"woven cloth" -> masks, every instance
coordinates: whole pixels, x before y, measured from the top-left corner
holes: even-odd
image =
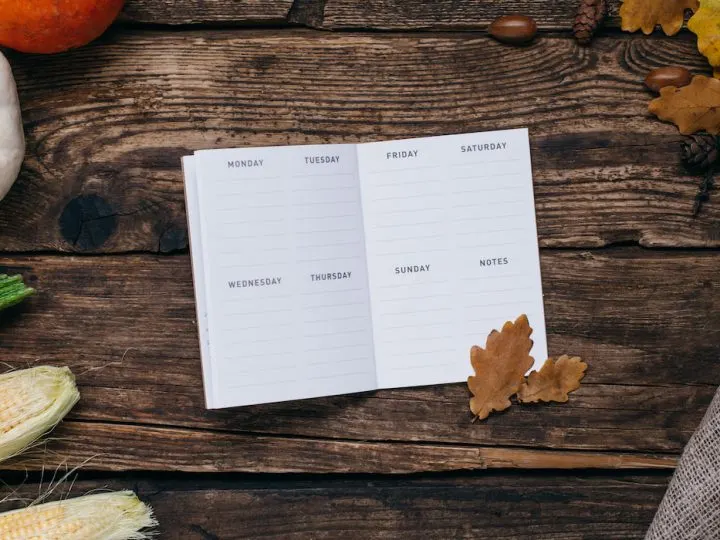
[[[699,427],[687,444],[672,480],[649,530],[645,540],[701,540],[720,539],[720,391],[718,391]]]

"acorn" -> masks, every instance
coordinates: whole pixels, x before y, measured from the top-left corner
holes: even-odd
[[[500,17],[493,21],[488,30],[491,36],[501,42],[511,44],[521,44],[528,43],[534,39],[537,33],[537,24],[534,19],[528,16],[520,15],[508,15]]]
[[[659,92],[661,88],[668,86],[680,87],[687,86],[692,80],[692,75],[690,71],[683,67],[675,66],[666,66],[651,71],[645,79],[645,85],[651,90],[655,92]]]

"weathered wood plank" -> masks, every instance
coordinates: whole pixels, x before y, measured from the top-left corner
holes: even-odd
[[[0,327],[0,350],[5,363],[19,368],[40,361],[71,366],[78,376],[84,398],[70,418],[81,421],[133,423],[235,433],[355,440],[527,447],[546,449],[679,453],[695,428],[720,381],[720,327],[718,254],[714,252],[657,252],[635,248],[583,253],[568,251],[542,252],[542,264],[551,354],[568,352],[582,355],[590,366],[585,382],[568,404],[513,408],[482,423],[470,424],[467,389],[462,385],[398,390],[208,412],[203,404],[189,260],[187,256],[21,257],[6,261],[0,272],[23,272],[40,294],[20,309],[3,317]],[[88,439],[87,452],[101,452],[94,442]]]
[[[290,9],[294,0],[214,0],[210,2],[186,0],[128,0],[119,21],[126,22],[179,25],[190,24],[217,24],[252,25],[262,23],[287,23]]]
[[[680,167],[677,130],[650,117],[646,110],[649,96],[640,83],[648,69],[673,62],[703,71],[706,65],[690,39],[600,39],[590,50],[577,47],[571,39],[544,38],[526,49],[503,46],[486,37],[361,34],[333,35],[311,32],[275,31],[158,33],[137,31],[111,35],[103,42],[68,54],[46,57],[15,55],[11,58],[18,80],[30,145],[23,176],[0,207],[0,251],[54,250],[68,252],[170,251],[188,246],[179,158],[194,149],[233,146],[363,141],[528,126],[531,131],[540,242],[544,246],[601,246],[617,242],[638,242],[645,246],[720,246],[720,205],[709,203],[697,220],[689,217],[698,179],[687,175]]]
[[[485,30],[492,21],[502,15],[518,13],[533,17],[541,30],[564,31],[571,31],[579,0],[555,0],[551,2],[539,0],[505,0],[501,2],[490,0],[439,0],[424,2],[414,2],[407,0],[326,0],[322,20],[307,20],[308,25],[335,30],[343,29],[370,28],[386,30],[448,29],[457,30]],[[620,22],[618,15],[620,1],[610,0],[610,15],[606,22],[606,27],[619,28]]]
[[[237,433],[134,425],[111,424],[68,421],[58,427],[46,443],[2,464],[4,470],[34,470],[81,467],[95,470],[114,471],[137,470],[199,472],[300,473],[334,473],[413,474],[427,472],[443,472],[494,469],[667,469],[676,466],[677,456],[662,454],[630,454],[619,452],[596,453],[571,451],[549,451],[515,448],[446,445],[391,442],[344,441],[321,439],[261,436]]]
[[[235,0],[218,0],[208,3],[195,2],[188,0],[129,0],[120,21],[163,25],[216,24],[250,25],[262,23],[306,25],[310,27],[335,30],[348,29],[409,30],[485,30],[494,19],[504,14],[520,13],[533,17],[542,31],[571,31],[578,0],[556,0],[551,3],[540,0],[508,0],[501,2],[490,0],[435,0],[422,2],[403,0],[301,0],[290,1],[254,0],[239,2]],[[620,2],[610,0],[610,16],[606,22],[606,27],[617,28],[621,25],[618,14]]]
[[[540,474],[493,474],[464,478],[380,478],[364,479],[320,478],[214,478],[187,476],[177,479],[147,479],[143,477],[78,482],[71,491],[73,497],[96,489],[135,489],[142,499],[153,507],[160,523],[160,538],[184,540],[279,538],[294,540],[348,538],[506,539],[528,538],[547,540],[642,538],[651,521],[669,480],[668,475],[615,476],[571,475],[550,477]],[[36,497],[40,486],[28,484],[18,490],[18,496]]]

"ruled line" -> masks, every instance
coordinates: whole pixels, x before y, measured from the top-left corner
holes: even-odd
[[[491,188],[479,188],[464,190],[454,190],[448,194],[452,195],[460,195],[478,193],[485,193],[507,191],[516,191],[525,188],[525,186],[520,184],[509,184],[501,187]]]
[[[488,215],[479,217],[463,218],[457,218],[450,221],[456,222],[477,221],[481,221],[503,219],[517,218],[524,217],[528,217],[527,213],[519,213],[517,214],[509,214],[490,216]]]
[[[298,216],[293,219],[297,220],[302,221],[308,220],[329,219],[335,219],[351,217],[358,217],[358,213],[345,213],[343,214],[332,215],[318,216],[308,216],[304,217]]]
[[[236,176],[232,175],[226,178],[232,183],[241,182],[265,182],[277,180],[283,180],[287,177],[283,176],[255,177],[249,176]],[[215,182],[216,184],[219,182]]]
[[[355,227],[353,228],[333,229],[329,230],[325,229],[316,229],[304,231],[294,231],[294,234],[298,235],[303,234],[328,234],[332,233],[355,232],[359,232],[359,228]]]
[[[510,204],[526,204],[530,201],[521,199],[517,199],[513,200],[502,201],[492,200],[485,200],[481,202],[466,203],[460,204],[451,204],[450,207],[453,208],[477,208],[489,205],[494,207],[495,206],[503,204],[507,205]]]
[[[298,244],[296,247],[301,249],[308,248],[325,248],[355,245],[359,246],[362,243],[358,240],[354,241],[349,241],[332,243],[310,244]]]
[[[443,192],[435,192],[437,193],[419,194],[405,194],[396,196],[388,197],[374,198],[370,200],[373,202],[378,202],[400,200],[404,200],[422,198],[433,198],[447,194]]]
[[[395,372],[402,371],[409,371],[419,369],[424,369],[435,368],[440,369],[451,366],[457,366],[458,362],[454,361],[452,362],[441,363],[421,364],[414,364],[414,363],[410,366],[400,366],[391,368],[389,371]],[[453,352],[450,350],[444,350],[438,352],[451,353]],[[414,356],[421,353],[412,353]]]
[[[358,301],[356,302],[347,302],[328,304],[312,305],[308,305],[302,306],[306,309],[323,309],[330,308],[356,306],[363,305],[367,305],[367,301]]]
[[[495,276],[476,276],[472,277],[460,278],[461,281],[472,281],[498,279],[506,279],[511,278],[522,277],[526,274],[514,273],[516,274],[506,274]]]
[[[365,291],[368,289],[361,287],[357,288],[349,288],[329,290],[315,291],[306,292],[298,293],[303,296],[309,295],[328,294],[350,292]]]
[[[284,328],[289,327],[295,325],[292,323],[281,323],[279,324],[274,321],[262,325],[244,326],[240,328],[236,327],[221,327],[220,329],[222,333],[231,332],[239,332],[249,330],[255,330],[265,328],[275,329],[276,328]]]
[[[453,321],[439,322],[432,321],[427,323],[419,323],[400,325],[393,325],[391,326],[383,325],[382,330],[391,330],[411,328],[419,328],[430,327],[439,326],[437,327],[446,326],[451,326],[457,324]]]
[[[350,185],[339,185],[323,187],[322,186],[309,188],[292,188],[290,191],[293,193],[307,192],[326,191],[336,191],[351,190],[356,191],[359,187],[355,184]]]
[[[282,188],[278,188],[280,189],[257,191],[252,189],[237,191],[224,191],[216,193],[215,198],[220,199],[228,197],[247,196],[252,196],[273,195],[286,192],[286,190]]]
[[[235,264],[227,264],[219,265],[220,268],[226,270],[248,268],[264,267],[268,266],[279,265],[284,265],[289,262],[286,258],[281,260],[271,261],[265,261],[262,263]],[[236,253],[236,255],[242,255],[242,253]]]
[[[511,172],[499,174],[475,174],[467,176],[452,176],[449,180],[492,180],[496,178],[503,178],[524,175],[527,171],[519,171],[515,172]]]
[[[272,233],[256,234],[233,236],[219,236],[218,239],[223,240],[228,240],[230,241],[235,240],[256,239],[269,238],[273,238],[285,236],[289,234],[286,232],[281,232],[279,233]]]
[[[291,206],[291,208],[294,208],[306,206],[317,206],[333,204],[359,204],[358,199],[353,199],[351,200],[342,200],[328,201],[312,202],[294,201]]]
[[[331,380],[343,378],[350,378],[362,375],[369,375],[369,372],[365,371],[361,371],[359,372],[345,373],[338,375],[329,375],[323,376],[309,377],[308,380]]]
[[[524,300],[520,301],[506,301],[494,303],[480,304],[463,304],[462,307],[466,309],[471,308],[484,308],[502,306],[509,306],[526,305],[534,303],[532,300]]]
[[[475,243],[471,244],[459,243],[455,246],[458,248],[465,249],[475,248],[494,247],[502,247],[513,246],[517,245],[522,242],[518,241],[513,241],[493,243]]]
[[[512,159],[474,161],[465,163],[454,163],[450,164],[446,163],[437,165],[419,165],[415,167],[392,168],[375,170],[376,171],[369,171],[365,174],[376,175],[388,173],[408,171],[429,170],[440,168],[444,168],[467,167],[475,165],[484,165],[498,163],[520,162],[517,158],[510,158]]]
[[[258,247],[250,248],[237,248],[230,250],[220,250],[216,253],[223,255],[245,255],[249,252],[251,252],[253,257],[257,256],[258,254],[270,252],[287,251],[294,249],[289,246],[277,246],[279,247],[256,248]]]
[[[237,220],[229,221],[225,220],[220,222],[221,225],[242,225],[253,224],[276,223],[282,223],[286,222],[286,218],[284,217],[282,218],[261,219]]]
[[[411,283],[400,283],[396,284],[384,285],[376,287],[378,289],[393,289],[405,287],[411,287],[426,286],[438,284],[446,284],[449,282],[446,280],[432,280],[428,281],[423,281]]]
[[[225,313],[225,315],[229,317],[231,316],[254,315],[270,313],[276,313],[291,312],[295,311],[291,308],[280,308],[276,309],[263,309],[248,311],[235,312]]]
[[[413,343],[421,341],[430,341],[437,340],[450,339],[454,337],[453,335],[444,335],[442,336],[430,337],[424,336],[426,337],[413,337],[412,340]],[[388,339],[386,340],[381,340],[381,343],[387,344],[392,343],[397,343],[397,339]]]
[[[441,234],[423,235],[417,236],[413,236],[394,238],[386,238],[378,239],[374,242],[379,243],[395,242],[402,241],[426,239],[444,238],[448,235],[445,233]]]
[[[445,223],[447,220],[432,220],[428,221],[415,221],[411,223],[403,224],[399,224],[395,223],[384,225],[376,225],[371,228],[373,229],[381,229],[403,227],[415,227],[421,225],[428,225],[441,223]]]
[[[390,299],[381,299],[377,302],[381,304],[387,303],[394,302],[402,302],[406,300],[422,300],[427,299],[448,297],[454,295],[451,293],[434,293],[436,294],[431,294],[419,296],[398,298]]]
[[[231,207],[219,207],[214,210],[220,212],[245,212],[253,210],[266,210],[270,208],[283,208],[287,207],[285,203],[274,203],[270,204],[261,204],[249,206],[245,206],[239,207],[235,206]]]
[[[339,173],[333,173],[311,174],[306,174],[290,175],[291,178],[312,178],[333,177],[344,177],[349,176],[354,177],[357,175],[354,173],[343,173],[337,172]]]
[[[379,214],[383,216],[402,214],[422,212],[443,211],[447,210],[443,207],[435,207],[431,208],[426,208],[408,209],[396,210],[388,212],[382,211],[384,212],[375,212],[376,217]]]
[[[408,311],[402,310],[404,311],[386,311],[377,314],[380,316],[384,316],[393,315],[391,316],[400,315],[405,315],[417,313],[414,311]],[[431,313],[435,313],[443,311],[445,312],[454,310],[452,308],[433,308]]]
[[[333,317],[320,319],[308,320],[303,320],[299,322],[306,324],[311,324],[333,322],[341,321],[356,320],[361,319],[368,320],[370,316],[366,315],[355,315],[357,316],[337,317]],[[342,306],[346,306],[349,304],[342,304]]]
[[[328,261],[354,260],[357,260],[363,258],[359,255],[354,256],[332,257],[321,258],[303,259],[299,259],[295,262],[302,263],[308,263]]]
[[[526,287],[519,287],[503,289],[495,289],[487,291],[463,291],[463,294],[468,295],[479,295],[496,294],[508,292],[520,292],[536,288],[532,286],[528,286]]]
[[[367,328],[360,329],[343,331],[336,331],[326,332],[311,334],[303,334],[299,339],[309,338],[313,338],[331,336],[336,336],[353,335],[363,333],[368,333],[369,329]]]
[[[416,255],[420,253],[424,255],[426,254],[439,253],[445,253],[451,250],[447,248],[437,248],[435,249],[424,249],[420,250],[416,249],[407,251],[400,251],[374,252],[373,255],[377,257],[384,257],[398,255]]]
[[[330,351],[334,351],[351,348],[360,347],[367,347],[371,345],[366,342],[361,343],[345,345],[332,347],[324,347],[309,349],[303,349],[300,351],[305,353],[309,352],[317,352]]]
[[[489,234],[500,233],[521,232],[529,230],[527,227],[519,227],[517,228],[511,228],[495,229],[479,231],[468,231],[453,233],[456,236],[463,236]]]

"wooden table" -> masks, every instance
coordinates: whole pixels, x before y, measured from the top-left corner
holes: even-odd
[[[40,291],[33,300],[1,317],[2,362],[18,368],[39,362],[70,366],[78,376],[83,399],[46,446],[5,465],[4,477],[18,483],[31,470],[26,491],[37,490],[38,471],[86,463],[73,493],[101,486],[134,489],[156,509],[165,539],[272,538],[641,538],[653,516],[678,458],[720,382],[720,194],[694,220],[690,214],[698,181],[680,166],[678,131],[647,114],[648,93],[640,83],[649,69],[673,63],[708,72],[691,34],[646,37],[621,33],[615,4],[609,27],[590,49],[577,46],[570,36],[575,1],[405,0],[130,0],[121,21],[96,44],[70,53],[48,57],[11,54],[24,111],[29,153],[22,176],[0,208],[1,272],[19,272]],[[531,134],[550,352],[580,354],[590,365],[584,384],[565,405],[517,407],[473,425],[464,384],[379,392],[209,412],[203,405],[180,156],[200,148],[364,141],[528,126]],[[487,23],[507,11],[535,16],[543,33],[531,47],[503,46],[486,36]]]

